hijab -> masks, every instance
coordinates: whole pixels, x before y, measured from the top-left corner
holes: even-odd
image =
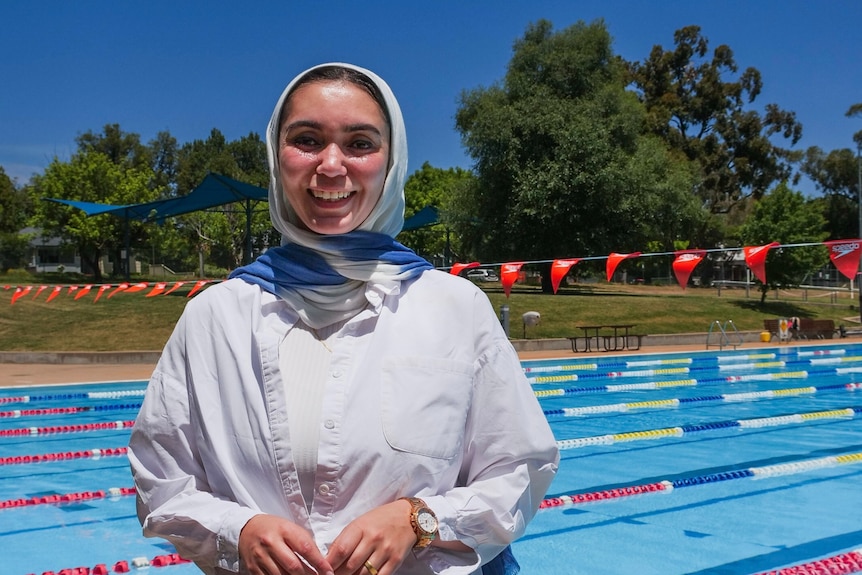
[[[253,263],[235,270],[230,275],[258,285],[287,302],[307,325],[317,329],[352,317],[367,306],[366,289],[373,283],[389,293],[400,287],[400,282],[417,276],[427,269],[432,269],[431,264],[393,239],[401,231],[404,220],[404,188],[407,172],[407,149],[406,132],[400,107],[389,86],[373,72],[350,64],[330,63],[313,67],[294,78],[283,91],[271,116],[266,138],[270,178],[268,197],[272,226],[282,234],[282,246],[269,249]],[[381,196],[369,216],[354,230],[346,234],[322,235],[304,229],[284,193],[279,170],[279,137],[282,109],[293,90],[307,74],[321,67],[340,67],[357,71],[372,81],[382,95],[390,128],[390,153],[388,169]]]

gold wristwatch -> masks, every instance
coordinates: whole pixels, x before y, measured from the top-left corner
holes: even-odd
[[[422,499],[411,497],[403,498],[410,503],[412,508],[410,517],[411,525],[417,537],[417,541],[413,549],[423,549],[430,545],[433,540],[437,537],[438,531],[438,521],[436,516],[432,510],[428,507]]]

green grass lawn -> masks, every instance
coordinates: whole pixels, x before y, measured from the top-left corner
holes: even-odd
[[[503,305],[509,305],[511,338],[524,337],[522,313],[535,310],[541,314],[540,324],[525,330],[528,339],[564,337],[583,334],[577,327],[583,325],[617,323],[635,324],[637,334],[706,333],[713,321],[725,322],[731,319],[739,331],[763,330],[763,319],[793,316],[835,320],[835,326],[859,327],[858,300],[843,292],[833,297],[827,292],[770,292],[764,306],[760,305],[760,293],[752,289],[748,298],[742,289],[722,291],[720,297],[715,289],[619,285],[602,283],[562,287],[557,295],[544,295],[535,287],[516,285],[507,299],[499,283],[482,284],[498,314]],[[77,300],[64,291],[51,302],[46,302],[48,290],[35,297],[29,294],[10,305],[14,290],[3,290],[4,282],[0,276],[0,351],[86,351],[161,350],[186,303],[191,283],[170,295],[146,297],[147,291],[132,293],[119,292],[109,299],[106,294],[95,302],[95,290]]]

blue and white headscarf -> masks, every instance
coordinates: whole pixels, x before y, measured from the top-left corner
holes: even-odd
[[[406,132],[400,106],[388,85],[374,73],[351,64],[331,63],[313,67],[300,74],[290,82],[277,102],[267,130],[267,148],[270,173],[269,206],[272,224],[282,235],[282,246],[268,250],[253,263],[237,269],[230,275],[258,285],[286,301],[310,327],[320,328],[351,317],[367,306],[366,287],[369,282],[389,289],[432,268],[431,264],[394,240],[404,223],[404,188],[407,172],[407,149]],[[280,120],[283,106],[299,80],[312,70],[329,66],[337,66],[355,70],[367,76],[378,88],[383,96],[390,124],[390,150],[389,167],[381,197],[366,220],[355,231],[339,235],[322,235],[302,229],[297,215],[285,197],[278,164]]]

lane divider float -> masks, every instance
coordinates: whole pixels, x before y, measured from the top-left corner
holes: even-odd
[[[796,474],[814,470],[852,464],[862,463],[862,452],[798,461],[774,465],[708,474],[673,480],[663,480],[646,484],[639,484],[605,490],[565,495],[543,499],[538,509],[562,508],[581,504],[615,499],[642,494],[661,492],[667,493],[679,488],[715,483],[744,478],[759,479]]]
[[[862,414],[862,407],[855,407],[760,418],[692,424],[668,428],[646,430],[560,440],[556,442],[559,449],[563,450],[579,448],[595,445],[610,445],[622,442],[659,439],[666,437],[681,437],[688,434],[705,431],[735,428],[758,428],[803,423],[815,420],[838,419],[851,419],[857,414]]]
[[[102,457],[119,456],[127,455],[128,447],[119,447],[114,448],[95,449],[80,451],[76,451],[31,455],[0,457],[0,465],[6,465],[29,464],[80,459],[98,459]]]
[[[862,383],[851,383],[847,384],[837,384],[822,386],[813,386],[772,390],[682,398],[598,405],[544,410],[545,417],[561,416],[566,417],[575,417],[603,413],[625,412],[637,409],[676,408],[683,404],[697,403],[724,402],[742,403],[766,399],[786,398],[832,391],[851,391],[862,390]]]
[[[59,494],[55,494],[14,499],[0,501],[0,509],[16,508],[50,504],[75,503],[84,501],[133,495],[137,492],[134,487],[115,488],[104,490],[89,491]]]

